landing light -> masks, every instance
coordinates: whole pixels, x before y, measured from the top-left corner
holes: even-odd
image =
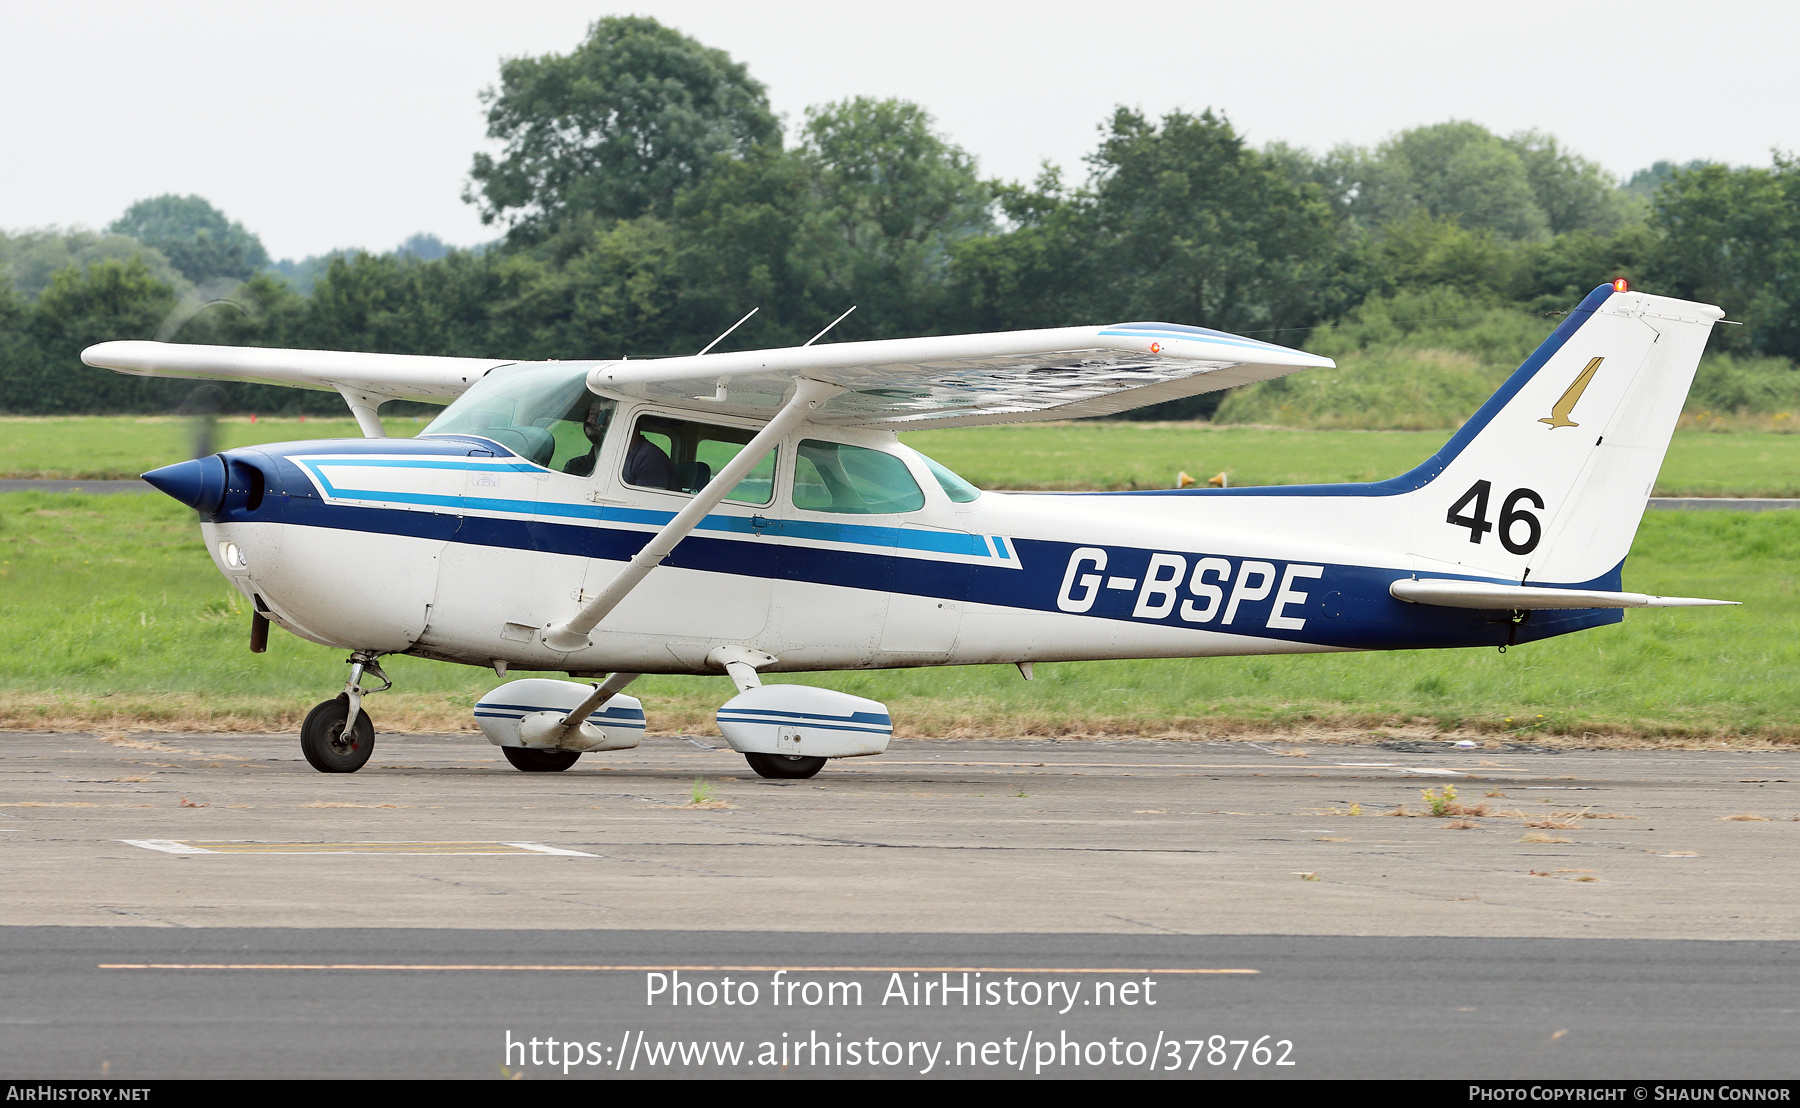
[[[247,563],[238,545],[233,542],[223,542],[220,549],[222,559],[230,568],[244,568]]]

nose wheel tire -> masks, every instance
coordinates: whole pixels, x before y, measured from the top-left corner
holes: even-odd
[[[580,757],[580,752],[572,751],[548,750],[503,746],[502,750],[507,760],[517,769],[527,772],[560,772],[573,766]]]
[[[301,729],[301,743],[303,754],[314,769],[327,773],[348,773],[357,771],[366,764],[372,753],[374,734],[372,722],[366,712],[359,712],[354,727],[345,729],[349,713],[348,696],[341,694],[334,699],[320,703],[307,714]]]
[[[813,777],[825,766],[826,758],[818,757],[746,752],[745,757],[751,768],[761,777],[772,779],[805,779]]]

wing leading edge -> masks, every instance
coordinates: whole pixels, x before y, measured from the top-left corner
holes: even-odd
[[[173,344],[150,341],[112,341],[85,348],[81,356],[85,364],[131,375],[238,381],[361,393],[381,398],[429,401],[452,401],[489,370],[513,362],[506,360],[350,352]]]

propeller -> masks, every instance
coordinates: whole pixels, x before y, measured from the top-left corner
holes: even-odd
[[[254,298],[246,294],[246,283],[227,277],[218,277],[202,282],[183,294],[177,304],[161,322],[154,335],[155,342],[170,342],[189,323],[211,306],[221,305],[235,309],[252,322],[259,321],[262,313]],[[188,419],[189,458],[204,458],[216,452],[216,419],[226,399],[226,393],[216,384],[205,383],[191,391],[174,410],[173,415]]]

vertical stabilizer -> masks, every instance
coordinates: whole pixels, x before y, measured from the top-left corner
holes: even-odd
[[[1419,559],[1460,566],[1464,572],[1521,581],[1571,584],[1596,581],[1621,563],[1630,547],[1712,326],[1724,314],[1717,307],[1628,291],[1608,285],[1595,290],[1435,457],[1397,482],[1425,478],[1410,494],[1409,552]]]

